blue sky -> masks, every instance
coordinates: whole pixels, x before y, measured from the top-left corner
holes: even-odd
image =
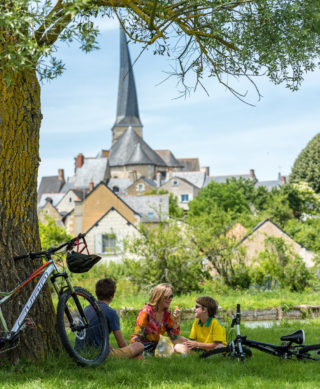
[[[256,105],[253,107],[242,103],[212,79],[204,80],[209,96],[201,88],[186,98],[178,98],[177,81],[174,77],[162,82],[167,77],[165,72],[171,69],[169,58],[154,56],[152,50],[143,53],[134,66],[134,71],[139,103],[140,117],[144,126],[143,135],[146,142],[154,149],[170,149],[177,158],[199,157],[201,166],[210,166],[210,175],[247,174],[253,168],[259,181],[276,179],[279,172],[283,175],[288,175],[298,154],[320,130],[319,88],[320,84],[320,71],[306,75],[304,83],[298,92],[292,92],[283,86],[276,86],[262,77],[255,80],[263,97],[259,102],[252,89],[248,92],[248,100]],[[85,54],[78,48],[79,44],[61,46],[57,54],[63,59],[66,69],[62,76],[57,79],[42,85],[42,108],[43,118],[40,136],[40,150],[41,162],[39,170],[39,178],[43,176],[57,175],[57,169],[64,168],[66,177],[73,175],[74,165],[74,157],[81,152],[87,157],[94,156],[102,149],[109,149],[111,145],[111,129],[115,120],[119,70],[119,30],[116,22],[100,23],[102,28],[100,39],[100,50]],[[131,44],[130,49],[132,61],[139,55],[141,47]],[[244,91],[248,87],[241,82],[234,84]]]

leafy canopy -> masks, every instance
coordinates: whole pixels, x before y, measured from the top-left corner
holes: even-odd
[[[320,193],[320,134],[317,134],[307,145],[301,152],[298,156],[294,164],[290,177],[290,182],[297,183],[302,182],[306,182],[313,188],[316,193]]]
[[[284,82],[292,90],[297,89],[303,79],[304,72],[314,70],[317,65],[320,52],[319,38],[320,34],[319,1],[313,0],[239,0],[186,0],[55,0],[0,0],[0,68],[4,73],[3,77],[8,78],[12,73],[36,68],[41,78],[54,78],[63,71],[63,64],[56,56],[57,45],[59,41],[79,41],[81,49],[87,52],[97,48],[98,27],[94,24],[96,17],[109,18],[116,17],[132,40],[143,43],[144,49],[153,44],[153,52],[161,55],[165,54],[175,60],[172,70],[173,74],[177,75],[183,87],[188,90],[190,83],[194,88],[202,84],[202,77],[207,76],[214,77],[240,98],[244,97],[232,88],[231,79],[243,76],[249,78],[265,74],[276,84]]]

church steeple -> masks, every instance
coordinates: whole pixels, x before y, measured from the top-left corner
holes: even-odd
[[[139,113],[137,96],[133,72],[129,51],[124,30],[120,27],[120,71],[118,95],[116,120],[112,130],[112,144],[114,144],[121,135],[126,131],[129,126],[132,126],[138,135],[142,138],[142,124],[140,120]]]

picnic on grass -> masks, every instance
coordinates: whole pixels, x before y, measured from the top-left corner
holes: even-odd
[[[117,311],[110,307],[116,291],[116,282],[110,278],[102,278],[96,284],[95,292],[110,333],[114,335],[118,348],[109,347],[108,356],[113,357],[118,357],[142,359],[146,356],[166,356],[174,353],[186,355],[190,353],[207,351],[212,349],[227,346],[226,330],[215,317],[218,309],[218,302],[211,297],[203,296],[196,298],[194,311],[195,317],[189,337],[180,336],[181,310],[177,307],[170,311],[170,307],[173,297],[173,288],[171,284],[162,283],[155,286],[152,291],[148,302],[140,311],[128,345],[121,331],[119,317]],[[92,346],[101,344],[100,331],[94,331],[86,341]],[[88,311],[87,316],[90,324],[90,320],[96,317]],[[87,307],[89,311],[92,307]],[[166,332],[167,337],[163,336]]]

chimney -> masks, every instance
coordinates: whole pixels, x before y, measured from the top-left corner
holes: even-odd
[[[129,177],[130,181],[134,183],[137,179],[137,174],[136,170],[133,170],[129,172]]]
[[[80,152],[76,158],[76,168],[81,168],[83,166],[84,160],[84,155],[81,153]]]
[[[64,173],[64,169],[58,169],[58,178],[61,182],[63,185],[65,182]]]
[[[91,180],[89,184],[89,192],[91,192],[94,188],[94,182]]]
[[[161,185],[161,172],[159,171],[157,171],[156,176],[156,181],[157,187],[158,189]]]
[[[203,171],[208,177],[210,174],[210,170],[209,166],[205,166],[201,167],[201,169],[202,173]]]
[[[281,180],[282,184],[287,184],[287,181],[285,176],[281,176]]]
[[[254,169],[250,169],[250,178],[252,179],[256,179],[255,173]]]

